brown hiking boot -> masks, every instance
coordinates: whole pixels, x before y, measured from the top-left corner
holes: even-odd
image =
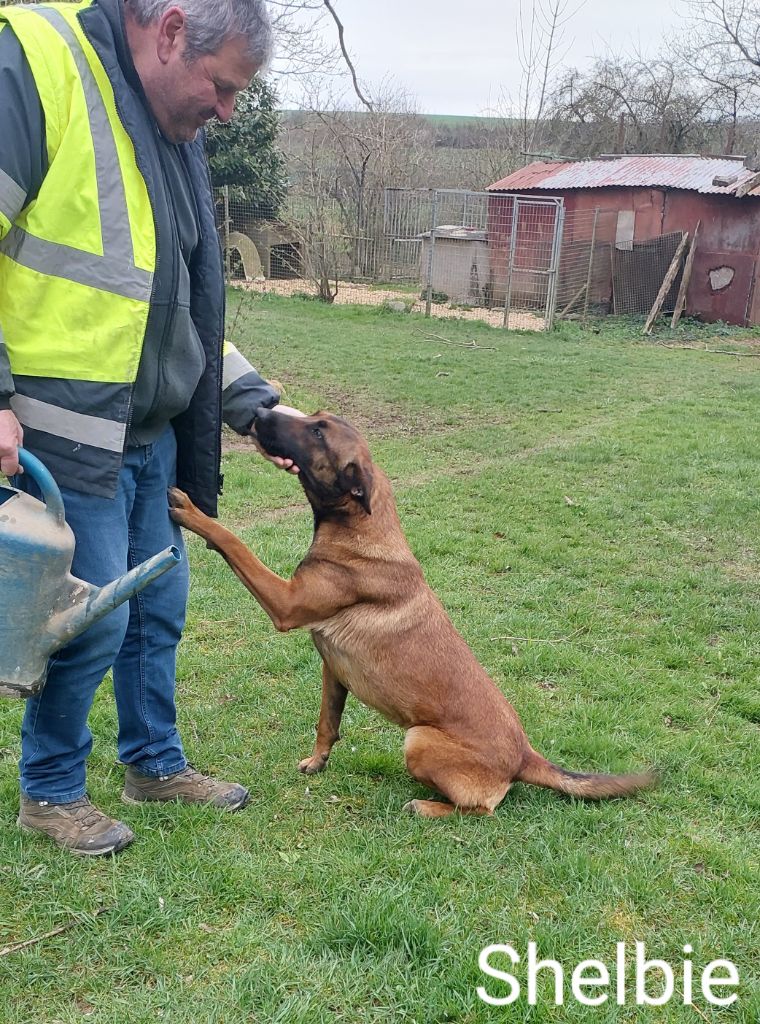
[[[242,785],[219,781],[204,775],[189,766],[182,771],[170,775],[157,777],[142,774],[131,766],[127,766],[122,800],[129,804],[136,804],[148,801],[178,801],[186,803],[208,804],[230,811],[235,811],[244,807],[249,799],[249,792]]]
[[[95,856],[111,854],[121,850],[135,839],[134,833],[122,822],[112,819],[95,807],[86,796],[64,804],[31,799],[22,795],[19,815],[17,822],[22,829],[45,834],[61,847],[76,855]]]

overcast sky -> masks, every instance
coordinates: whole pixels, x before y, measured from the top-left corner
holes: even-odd
[[[420,113],[472,115],[493,112],[505,92],[517,95],[521,78],[515,38],[519,0],[335,0],[334,5],[344,25],[346,42],[361,81],[375,88],[388,75],[416,97]],[[681,0],[588,0],[565,28],[566,65],[584,66],[608,48],[622,53],[637,47],[651,54],[684,28]],[[283,96],[283,106],[289,105],[287,96]]]

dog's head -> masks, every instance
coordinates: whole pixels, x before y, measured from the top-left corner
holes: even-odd
[[[366,443],[360,433],[344,419],[325,412],[318,412],[311,416],[302,417],[265,409],[260,409],[254,422],[254,432],[257,442],[268,455],[291,459],[300,469],[299,477],[308,499],[317,514],[340,510],[349,513],[360,508],[370,515],[373,478],[371,457]]]

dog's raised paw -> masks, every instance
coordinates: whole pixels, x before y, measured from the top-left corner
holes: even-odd
[[[167,492],[169,504],[172,509],[185,508],[189,506],[189,500],[187,496],[183,491],[176,487],[170,487]]]
[[[170,518],[179,525],[190,528],[197,510],[189,498],[183,491],[175,487],[171,487],[167,493]]]

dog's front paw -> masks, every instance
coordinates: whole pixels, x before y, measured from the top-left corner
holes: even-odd
[[[169,513],[173,521],[186,528],[192,530],[197,529],[197,524],[203,515],[184,492],[178,488],[172,486],[168,491]]]
[[[298,766],[299,771],[305,774],[315,774],[322,771],[325,767],[327,762],[327,756],[323,755],[317,755],[301,760]]]

